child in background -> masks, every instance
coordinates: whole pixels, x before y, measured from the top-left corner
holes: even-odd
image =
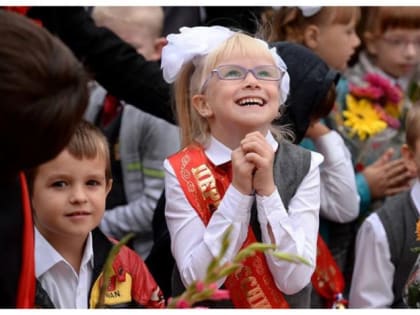
[[[289,78],[283,60],[265,42],[220,26],[207,27],[182,28],[180,34],[172,34],[167,37],[169,44],[163,48],[162,66],[165,79],[169,82],[175,82],[175,98],[182,138],[183,150],[165,160],[166,218],[171,239],[171,246],[177,268],[174,274],[173,295],[177,294],[193,281],[204,279],[208,265],[219,252],[223,235],[228,227],[232,226],[230,245],[221,263],[230,262],[240,249],[257,240],[262,242],[276,245],[277,250],[301,256],[308,260],[311,265],[296,264],[277,259],[268,253],[261,253],[247,259],[239,272],[217,281],[217,287],[225,286],[229,291],[231,300],[223,307],[252,308],[309,307],[310,281],[315,265],[319,210],[319,166],[323,159],[320,154],[303,149],[282,139],[282,133],[272,133],[272,121],[276,118],[289,90]]]
[[[356,33],[355,28],[360,18],[360,7],[281,7],[273,16],[272,22],[273,26],[268,35],[270,40],[284,40],[299,43],[311,49],[316,53],[331,67],[341,72],[347,78],[347,67],[350,59],[361,42]],[[360,152],[356,151],[353,144],[341,126],[337,125],[336,121],[341,122],[342,120],[335,117],[341,117],[343,97],[347,90],[347,81],[342,77],[337,86],[337,104],[331,114],[334,119],[327,120],[327,125],[334,128],[342,134],[352,154],[352,159],[357,171],[356,178],[360,200],[361,215],[370,209],[372,201],[377,200],[396,193],[407,188],[407,172],[401,159],[390,161],[394,153],[394,149],[386,150],[369,150],[376,153],[375,158],[370,158],[369,163],[365,163],[362,168],[359,162]]]
[[[166,39],[162,36],[164,19],[164,15],[162,7],[158,6],[137,6],[133,7],[129,6],[120,7],[116,6],[111,7],[101,6],[95,6],[92,12],[92,16],[97,26],[106,27],[118,35],[121,39],[130,44],[136,49],[139,54],[143,55],[146,60],[151,61],[156,61],[160,60],[162,49],[166,43]]]
[[[106,196],[112,185],[108,143],[101,131],[89,123],[83,121],[79,124],[67,147],[53,159],[27,172],[32,204],[35,229],[35,260],[37,284],[35,304],[39,307],[78,308],[93,308],[98,305],[100,288],[103,277],[102,271],[109,252],[114,244],[97,228],[104,213]],[[113,262],[114,273],[107,288],[104,304],[108,306],[162,308],[164,304],[162,293],[141,258],[131,250],[123,246]]]
[[[350,308],[398,308],[405,307],[402,297],[404,285],[416,260],[417,256],[411,249],[418,246],[416,239],[416,224],[420,215],[420,104],[409,109],[406,119],[406,142],[401,149],[402,156],[410,169],[415,173],[417,178],[409,191],[405,191],[386,200],[383,206],[368,216],[361,226],[357,234],[355,264],[349,302]]]
[[[317,7],[281,7],[274,12],[269,23],[273,26],[266,30],[265,36],[271,41],[288,41],[304,45],[313,51],[318,55],[332,68],[341,72],[346,69],[349,61],[353,55],[360,42],[355,29],[360,17],[360,11],[359,7],[346,6],[336,7]]]
[[[107,198],[106,209],[100,228],[106,234],[115,238],[120,239],[130,232],[134,232],[135,236],[129,244],[145,261],[148,256],[153,245],[152,219],[157,202],[164,188],[164,179],[163,162],[166,157],[180,149],[180,144],[178,127],[138,109],[133,106],[115,98],[96,82],[91,82],[91,94],[85,118],[101,128],[110,143],[113,179],[113,187]],[[163,13],[161,7],[99,7],[94,8],[92,15],[98,25],[107,27],[136,48],[148,60],[160,60],[161,50],[166,39],[161,36],[163,24]]]
[[[404,114],[412,105],[407,94],[409,83],[413,78],[413,74],[420,61],[420,7],[383,7],[364,7],[361,30],[363,37],[363,44],[364,48],[359,54],[358,62],[344,73],[345,80],[340,83],[337,101],[338,108],[332,116],[336,127],[346,139],[357,168],[365,176],[358,178],[361,201],[361,211],[365,213],[380,204],[385,197],[396,194],[409,188],[409,182],[413,175],[405,167],[403,161],[399,157],[399,148],[404,142]],[[398,157],[393,161],[388,161],[393,157]]]

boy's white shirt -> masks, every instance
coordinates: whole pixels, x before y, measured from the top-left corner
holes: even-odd
[[[233,226],[230,241],[230,246],[222,262],[231,261],[240,248],[246,238],[250,219],[250,210],[255,197],[242,194],[230,185],[206,228],[203,223],[186,198],[172,167],[167,159],[164,163],[165,171],[166,205],[165,214],[172,242],[171,248],[185,286],[195,280],[204,278],[208,264],[219,252],[224,232],[229,225]],[[302,256],[309,260],[313,265],[296,264],[278,260],[267,254],[267,262],[278,288],[287,294],[293,294],[305,287],[309,282],[314,269],[316,256],[316,245],[319,222],[320,191],[319,186],[320,179],[319,172],[319,166],[323,160],[323,155],[311,151],[310,169],[302,181],[297,192],[290,202],[288,212],[285,208],[277,190],[270,196],[256,196],[257,207],[263,242],[271,243],[266,224],[271,224],[277,247],[282,251]],[[231,150],[212,137],[210,143],[205,150],[205,155],[216,165],[220,165],[231,160]],[[278,144],[269,131],[266,138],[276,152]],[[225,277],[217,282],[219,287],[224,283]]]
[[[357,235],[355,253],[355,262],[349,297],[349,308],[383,308],[390,307],[394,300],[392,285],[394,276],[395,268],[391,261],[391,256],[386,233],[382,223],[377,215],[374,211],[362,224]],[[420,183],[417,179],[410,191],[410,195],[420,216]]]
[[[89,233],[83,255],[80,268],[79,275],[72,267],[51,245],[41,234],[36,227],[34,227],[35,247],[35,276],[40,282],[43,288],[47,293],[56,308],[69,308],[88,309],[88,296],[92,279],[93,266],[94,253],[93,255],[92,233]]]

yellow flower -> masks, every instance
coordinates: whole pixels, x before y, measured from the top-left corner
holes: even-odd
[[[395,118],[399,118],[401,114],[402,104],[396,104],[388,102],[387,102],[384,108],[386,112],[390,115]]]
[[[351,95],[349,93],[346,97],[347,106],[347,110],[343,111],[343,115],[345,119],[344,124],[345,126],[350,128],[350,136],[357,134],[362,141],[369,137],[374,135],[384,130],[388,125],[383,121],[380,118],[372,106],[371,102],[365,99],[358,100]]]

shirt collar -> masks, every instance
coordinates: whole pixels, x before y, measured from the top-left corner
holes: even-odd
[[[231,161],[231,156],[232,150],[212,136],[211,137],[209,143],[205,150],[206,155],[213,164],[217,166],[225,163]],[[267,132],[266,139],[272,147],[275,152],[278,147],[278,143],[273,136],[271,132]]]
[[[36,278],[38,278],[60,262],[65,262],[68,264],[65,260],[45,238],[41,234],[36,227],[34,227],[35,247],[35,274]],[[93,269],[93,254],[92,237],[92,233],[89,233],[86,243],[83,256],[81,263],[81,267],[82,266],[89,263]]]

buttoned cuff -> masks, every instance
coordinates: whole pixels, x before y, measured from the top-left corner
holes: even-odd
[[[268,218],[273,219],[280,220],[288,216],[278,191],[277,188],[271,195],[267,196],[263,196],[257,195],[256,199],[258,211],[258,218],[261,224],[264,224],[268,222]]]
[[[238,221],[244,223],[249,223],[250,211],[254,199],[254,195],[245,195],[240,192],[232,185],[230,185],[227,190],[224,196],[223,201],[223,214],[225,217],[233,222]]]

